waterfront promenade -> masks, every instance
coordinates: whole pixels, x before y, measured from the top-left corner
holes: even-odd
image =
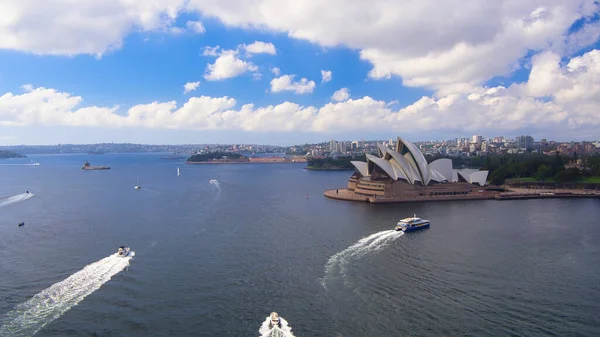
[[[530,199],[557,198],[600,198],[600,190],[561,189],[539,189],[513,188],[505,187],[506,192],[491,191],[487,190],[483,192],[475,192],[465,195],[420,196],[409,198],[400,198],[377,196],[369,196],[358,194],[346,188],[328,190],[324,192],[325,197],[333,199],[349,201],[365,202],[378,204],[385,203],[425,202],[440,201],[477,200],[487,200],[491,199],[500,200]]]

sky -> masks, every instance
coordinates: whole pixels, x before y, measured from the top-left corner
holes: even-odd
[[[555,140],[600,140],[600,3],[593,0],[506,0],[502,1],[456,0],[435,1],[343,0],[97,0],[3,0],[0,4],[0,145],[117,142],[160,144],[205,143],[251,143],[287,145],[338,140],[385,139],[400,136],[413,141],[449,139],[480,134],[486,137],[526,135]]]

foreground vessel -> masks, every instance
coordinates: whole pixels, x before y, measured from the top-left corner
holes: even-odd
[[[118,248],[117,255],[121,257],[125,257],[129,255],[131,251],[129,247],[125,246],[121,246]]]
[[[280,317],[277,312],[271,312],[270,316],[266,318],[259,330],[261,337],[293,337],[291,330],[291,328],[286,320]]]
[[[430,224],[429,220],[426,220],[416,217],[416,213],[412,218],[407,218],[399,220],[395,228],[396,231],[410,232],[422,229],[429,228]]]

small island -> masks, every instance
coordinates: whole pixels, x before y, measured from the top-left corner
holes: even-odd
[[[352,165],[351,161],[357,161],[364,160],[364,155],[357,156],[342,156],[335,158],[328,157],[324,158],[312,158],[307,160],[308,164],[306,169],[311,170],[324,170],[343,171],[347,171],[354,170],[354,166]]]
[[[27,156],[25,155],[10,151],[4,150],[0,150],[0,159],[4,159],[21,158],[26,158]]]
[[[208,164],[231,163],[248,163],[250,162],[249,158],[242,155],[238,153],[220,152],[210,152],[208,153],[200,153],[193,155],[186,160],[185,164]]]

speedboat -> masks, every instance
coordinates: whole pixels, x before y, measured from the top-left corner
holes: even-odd
[[[399,220],[395,228],[396,231],[410,232],[422,229],[429,228],[430,224],[429,220],[426,220],[416,217],[416,213],[412,218],[407,218]]]
[[[275,327],[281,328],[281,322],[277,313],[276,312],[272,312],[270,315],[270,321],[269,328],[271,329]]]
[[[121,257],[125,257],[129,255],[131,251],[129,247],[125,246],[121,246],[118,248],[117,255]]]

